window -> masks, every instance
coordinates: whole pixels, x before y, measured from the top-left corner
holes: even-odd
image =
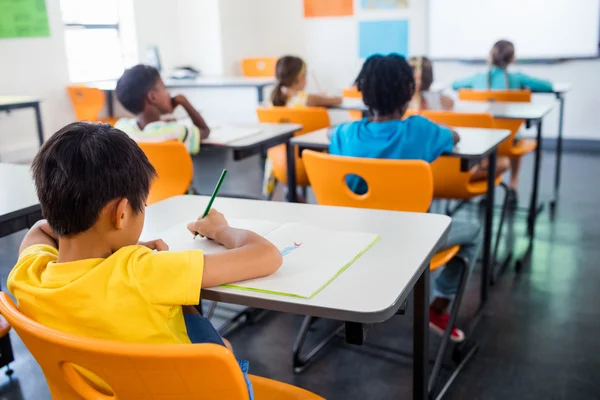
[[[126,67],[133,65],[137,62],[137,51],[134,24],[132,0],[60,0],[63,20],[65,27],[65,41],[69,75],[72,82],[85,82],[118,78]]]

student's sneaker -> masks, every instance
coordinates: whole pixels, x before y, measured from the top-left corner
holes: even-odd
[[[441,315],[431,309],[429,311],[429,326],[431,330],[439,336],[442,337],[447,326],[450,314],[448,312],[443,315]],[[464,332],[458,329],[454,326],[451,332],[450,339],[452,342],[459,343],[464,341],[465,337]]]

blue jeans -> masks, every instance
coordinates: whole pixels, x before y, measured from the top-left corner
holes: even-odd
[[[468,259],[469,263],[468,267],[469,269],[468,274],[470,274],[477,257],[481,244],[480,227],[477,223],[452,220],[449,232],[445,240],[441,245],[439,249],[447,249],[456,245],[461,245],[461,250],[457,253]],[[462,262],[454,259],[442,268],[434,283],[433,298],[437,297],[453,299],[458,289],[460,282],[460,277],[463,266]]]
[[[190,341],[194,344],[211,343],[225,346],[225,345],[220,335],[210,322],[210,321],[201,315],[197,314],[186,314],[184,317],[187,331]],[[252,385],[247,374],[248,374],[249,364],[247,360],[237,360],[242,372],[247,385],[249,396],[249,400],[254,400],[254,395]]]

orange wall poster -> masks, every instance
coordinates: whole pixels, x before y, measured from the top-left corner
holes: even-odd
[[[305,18],[327,17],[350,16],[354,14],[354,0],[304,0],[304,14]]]

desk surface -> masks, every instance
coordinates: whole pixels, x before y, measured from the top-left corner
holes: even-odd
[[[454,157],[458,157],[462,159],[480,159],[486,156],[502,142],[510,136],[510,131],[505,129],[462,128],[453,128],[459,135],[461,140],[455,147],[452,153],[444,155]],[[291,143],[304,148],[321,149],[327,149],[330,142],[328,135],[329,128],[325,128],[303,135],[292,138]]]
[[[465,113],[490,113],[496,118],[513,119],[540,120],[551,111],[555,107],[554,103],[539,104],[535,103],[511,102],[487,102],[465,101],[455,101],[453,111]],[[346,110],[365,111],[368,110],[361,99],[355,99],[345,98],[340,106],[332,108],[337,108]]]
[[[0,96],[0,107],[3,106],[10,106],[21,105],[25,104],[36,103],[40,101],[40,99],[35,97],[23,96]]]
[[[274,84],[276,79],[272,78],[261,78],[239,77],[199,77],[195,79],[175,79],[163,78],[166,88],[192,88],[196,87],[200,88],[204,87],[209,88],[211,87],[216,88],[220,87],[239,88],[249,87],[252,88],[259,88]],[[116,80],[108,80],[106,81],[99,81],[86,83],[87,86],[94,87],[106,91],[113,91],[116,87]]]
[[[246,128],[256,128],[261,130],[261,132],[254,135],[248,136],[235,141],[224,144],[221,144],[216,141],[203,142],[203,145],[225,147],[235,150],[241,150],[261,144],[279,136],[286,135],[290,135],[302,129],[302,125],[296,124],[271,124],[261,123],[263,124],[243,125],[232,125],[228,127],[227,125],[214,129],[215,134],[229,128],[233,129]]]
[[[248,218],[266,220],[282,223],[289,222],[300,222],[331,229],[378,233],[381,239],[360,258],[312,299],[303,299],[220,287],[202,290],[202,297],[206,299],[265,309],[340,320],[367,323],[381,322],[393,316],[410,293],[419,276],[428,265],[431,256],[448,229],[451,219],[442,215],[399,212],[322,206],[290,203],[217,198],[214,207],[230,218]],[[157,238],[160,234],[176,224],[193,221],[208,202],[208,196],[180,196],[154,204],[147,208],[142,240]]]
[[[30,166],[26,165],[6,164],[0,162],[0,223],[30,212],[31,210],[39,207],[39,203],[30,171]]]

